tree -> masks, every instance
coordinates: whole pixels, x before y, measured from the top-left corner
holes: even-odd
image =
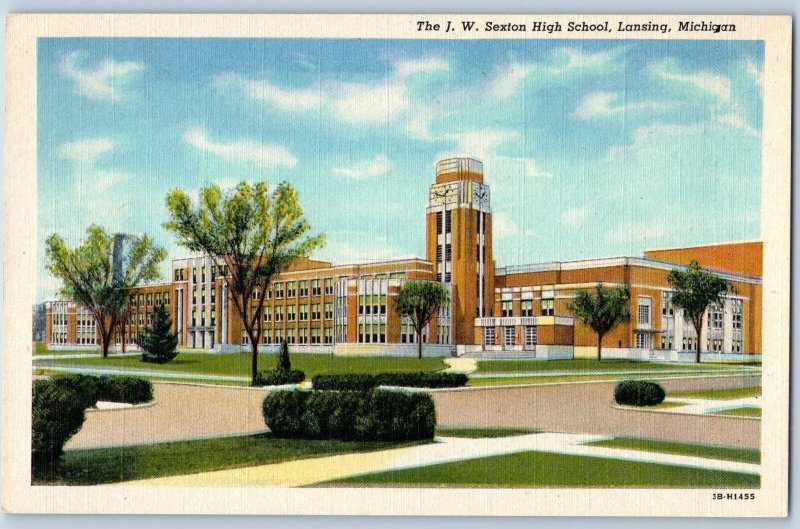
[[[569,308],[580,321],[591,328],[597,335],[597,355],[598,361],[602,361],[602,342],[605,335],[622,323],[630,320],[629,293],[625,287],[620,286],[608,288],[599,283],[594,293],[586,290],[579,290],[574,300],[569,304]]]
[[[102,357],[106,358],[117,326],[127,317],[128,306],[126,290],[160,277],[159,265],[167,256],[166,250],[155,245],[149,234],[135,238],[124,256],[114,254],[114,237],[98,225],[92,224],[87,230],[87,237],[80,245],[72,250],[60,235],[52,234],[46,241],[47,270],[63,283],[59,292],[61,296],[82,306],[92,314],[101,338]]]
[[[169,313],[163,305],[158,305],[153,313],[151,324],[142,332],[140,345],[145,351],[142,356],[142,361],[162,364],[170,361],[177,356],[176,348],[179,340],[178,335],[172,331],[172,320]]]
[[[396,308],[399,315],[409,317],[417,337],[418,351],[418,358],[422,359],[422,333],[425,327],[440,307],[448,303],[448,292],[442,284],[428,281],[409,281],[401,286],[397,295]]]
[[[325,235],[305,236],[311,225],[305,220],[296,189],[286,182],[280,183],[272,194],[264,181],[252,185],[244,181],[225,196],[216,184],[201,189],[199,204],[195,207],[186,192],[179,188],[168,193],[167,204],[171,219],[163,226],[177,235],[179,244],[193,251],[200,251],[210,256],[218,267],[225,266],[227,271],[225,279],[229,288],[229,294],[249,339],[252,353],[251,365],[252,385],[256,385],[258,373],[258,347],[262,331],[262,311],[265,298],[263,294],[269,286],[273,277],[283,271],[297,258],[308,256],[311,251],[324,245]],[[254,307],[251,299],[257,299]]]
[[[287,342],[284,340],[282,340],[280,348],[278,361],[277,370],[284,373],[287,373],[291,371],[291,364]]]
[[[711,272],[704,270],[696,261],[692,261],[686,270],[672,270],[668,276],[668,281],[675,290],[671,299],[673,306],[683,309],[685,319],[691,322],[695,330],[697,339],[696,356],[696,362],[700,364],[700,339],[704,315],[709,306],[714,305],[723,306],[725,295],[730,291],[734,291],[733,285],[728,281]]]

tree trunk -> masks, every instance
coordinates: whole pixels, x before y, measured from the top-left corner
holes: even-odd
[[[695,324],[696,336],[697,336],[696,357],[696,363],[701,363],[701,340],[700,335],[701,337],[702,321],[702,316],[701,321],[699,326]]]
[[[602,362],[602,353],[601,355],[602,348],[602,344],[603,334],[598,333],[597,348],[597,356],[598,362]]]
[[[101,342],[102,358],[105,359],[109,356],[108,355],[110,345],[110,341],[109,335],[113,333],[113,331],[106,332],[104,328],[101,332]]]
[[[258,346],[259,344],[251,338],[251,348],[252,352],[251,365],[251,386],[256,386],[258,373]]]
[[[122,327],[121,334],[121,352],[124,353],[126,352],[126,326],[127,316],[121,323]]]
[[[418,359],[422,360],[422,332],[421,330],[417,332],[417,336],[418,354]]]

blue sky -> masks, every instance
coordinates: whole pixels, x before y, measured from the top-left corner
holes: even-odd
[[[424,210],[437,158],[464,154],[483,160],[492,192],[497,266],[615,255],[639,255],[648,248],[760,238],[760,202],[763,42],[757,41],[384,40],[91,38],[38,40],[39,299],[52,298],[57,285],[44,270],[43,240],[54,231],[76,244],[94,221],[114,231],[151,233],[175,258],[188,255],[160,225],[166,220],[165,198],[168,190],[181,186],[193,192],[213,181],[227,188],[242,180],[290,181],[296,186],[313,229],[328,233],[328,245],[315,256],[337,262],[424,254]]]

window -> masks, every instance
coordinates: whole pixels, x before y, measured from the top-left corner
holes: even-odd
[[[326,278],[324,279],[325,291],[325,295],[332,295],[333,293],[333,283],[332,278]]]
[[[437,245],[437,249],[436,260],[437,262],[441,262],[442,260],[442,247],[441,245]]]
[[[289,297],[296,297],[297,293],[295,281],[291,281],[286,283],[286,296]]]
[[[504,300],[506,301],[502,301],[502,306],[501,313],[502,317],[512,317],[513,315],[513,302],[510,300]]]
[[[309,306],[306,304],[302,305],[300,305],[299,310],[299,320],[302,321],[307,321],[309,315],[308,310]]]
[[[324,330],[324,343],[327,344],[332,344],[333,342],[333,328],[327,326]]]
[[[300,328],[299,331],[299,335],[298,333],[299,340],[298,340],[300,344],[307,344],[308,342],[308,329],[304,328]]]
[[[266,306],[264,312],[264,321],[267,322],[271,322],[272,320],[273,310],[271,306]]]
[[[296,317],[297,307],[293,305],[290,305],[286,307],[287,311],[287,321],[295,321]]]
[[[495,333],[496,334],[494,327],[484,327],[484,346],[494,346],[496,339]]]
[[[445,213],[445,233],[450,233],[452,229],[452,210],[447,210]]]
[[[333,303],[331,302],[326,302],[325,305],[325,319],[332,319],[333,317]]]
[[[525,346],[533,346],[537,344],[538,337],[537,326],[529,325],[525,327]]]
[[[284,294],[284,284],[280,282],[276,283],[274,288],[275,292],[275,299],[279,299],[283,298]]]
[[[321,330],[318,328],[314,328],[312,329],[311,330],[311,344],[316,345],[321,343]]]
[[[723,321],[724,315],[723,311],[714,305],[709,308],[707,319],[707,325],[709,329],[713,329],[717,330],[723,328]]]
[[[446,244],[445,247],[445,261],[452,261],[452,245],[450,244]]]
[[[652,346],[652,336],[650,333],[640,332],[635,333],[635,347],[641,349],[650,349]]]
[[[674,309],[672,305],[672,293],[667,291],[662,291],[662,316],[674,316]]]
[[[311,319],[314,320],[319,320],[321,316],[320,309],[320,303],[316,303],[311,305]]]
[[[278,322],[282,322],[283,320],[283,306],[275,306],[275,321]]]
[[[650,305],[651,301],[649,297],[640,296],[638,299],[638,317],[637,322],[641,325],[650,325],[650,310],[651,306]]]
[[[322,290],[320,284],[320,279],[316,279],[311,281],[311,287],[312,295],[314,296],[318,296],[322,294]]]
[[[521,315],[524,317],[528,317],[533,316],[533,299],[521,299]]]
[[[742,328],[743,315],[742,304],[742,299],[733,299],[731,303],[732,319],[732,326],[734,330],[741,330]]]
[[[541,301],[541,316],[554,316],[554,298],[543,298]]]
[[[441,211],[436,213],[437,233],[443,233],[443,218],[442,213]]]
[[[168,291],[163,293],[163,299],[162,297],[163,303],[163,304],[167,305],[170,304],[170,296]]]
[[[287,343],[292,344],[296,343],[295,342],[295,329],[291,328],[288,328],[286,334],[286,339]]]
[[[515,345],[515,327],[511,326],[504,327],[504,345],[508,346]]]
[[[309,293],[308,284],[309,283],[305,280],[299,282],[299,295],[302,297],[307,297]]]

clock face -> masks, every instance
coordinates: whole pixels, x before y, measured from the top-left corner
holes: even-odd
[[[453,203],[457,202],[458,192],[458,184],[454,184],[438,185],[431,188],[429,197],[430,205],[434,206]]]
[[[488,207],[489,203],[489,191],[488,186],[481,184],[476,184],[473,189],[473,203],[484,207]]]

